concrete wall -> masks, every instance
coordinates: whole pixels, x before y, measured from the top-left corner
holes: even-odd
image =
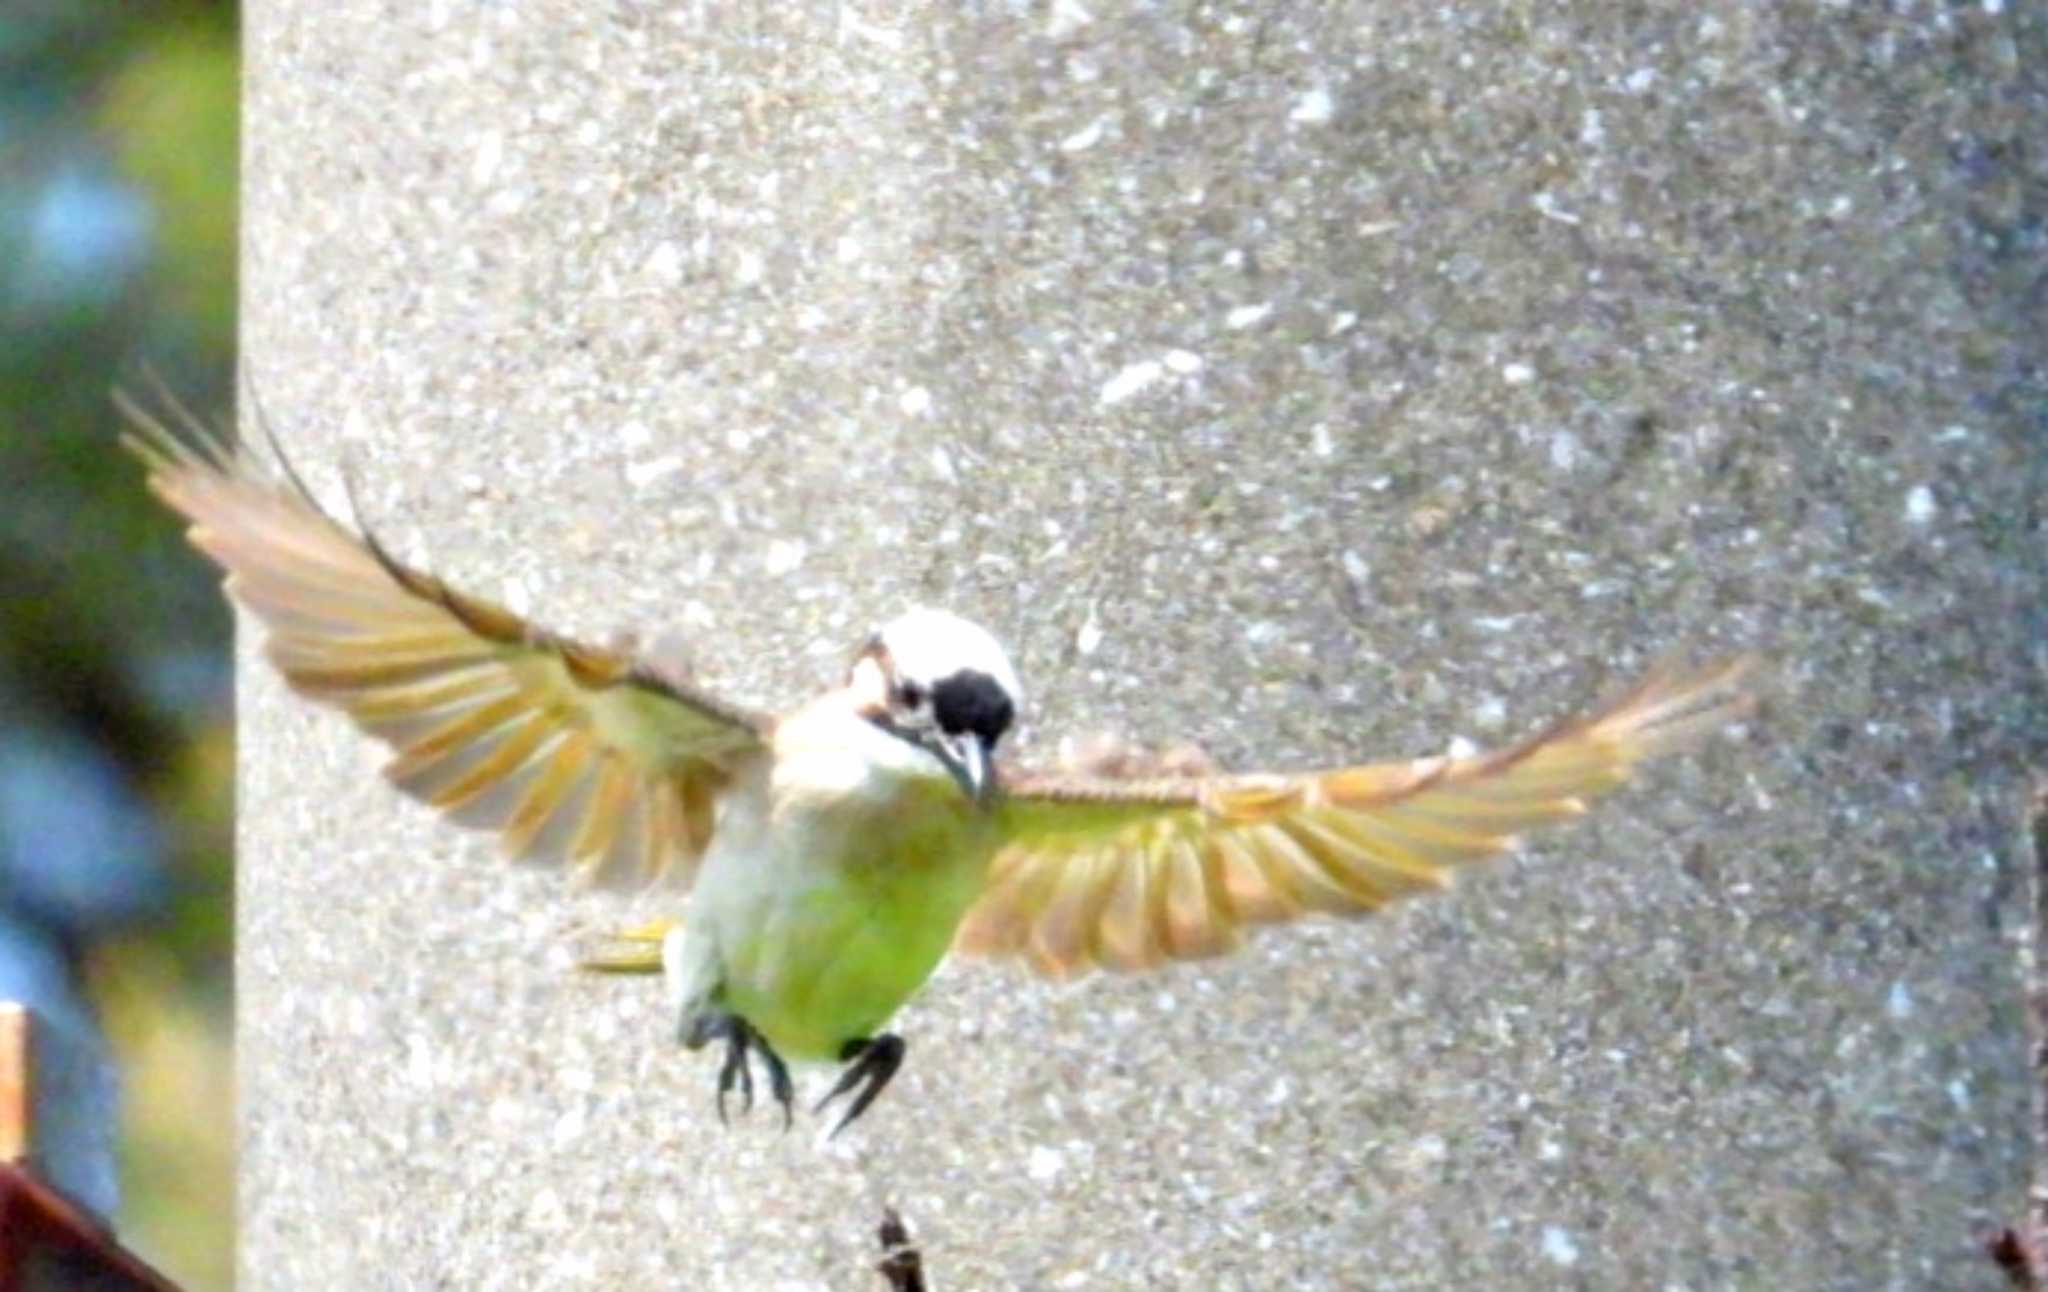
[[[316,481],[353,458],[368,514],[399,549],[571,632],[681,631],[702,677],[779,706],[832,679],[861,633],[908,603],[940,603],[985,621],[1013,645],[1030,691],[1026,752],[1080,729],[1200,739],[1229,764],[1292,766],[1511,737],[1676,643],[1769,651],[1776,694],[1744,739],[1657,771],[1587,824],[1383,921],[1280,931],[1230,962],[1056,990],[997,967],[955,965],[902,1017],[911,1063],[865,1124],[830,1150],[764,1116],[721,1130],[709,1107],[715,1059],[676,1051],[657,987],[573,975],[589,936],[660,905],[574,897],[384,790],[370,745],[245,661],[240,951],[247,1286],[879,1288],[872,1234],[884,1202],[902,1209],[942,1287],[1998,1287],[1971,1235],[2020,1208],[2031,1151],[2020,969],[2032,882],[2017,836],[2023,754],[2042,732],[2039,417],[2025,295],[2043,193],[2016,143],[2044,42],[2025,6],[1477,4],[494,4],[255,0],[248,12],[246,356],[266,406]]]

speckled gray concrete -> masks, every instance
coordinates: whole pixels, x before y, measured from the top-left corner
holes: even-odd
[[[884,1200],[903,1209],[943,1287],[1996,1287],[1972,1231],[2017,1213],[2027,1174],[2027,1073],[2016,959],[2031,891],[2013,844],[2024,742],[2041,732],[2041,493],[2024,308],[2043,209],[2015,132],[2042,105],[2015,84],[2043,21],[2016,5],[1626,4],[1107,5],[426,4],[261,0],[249,7],[247,352],[267,408],[318,481],[353,455],[368,512],[402,550],[569,631],[683,630],[701,673],[750,703],[785,704],[835,677],[850,643],[895,608],[933,601],[983,619],[1013,644],[1031,691],[1026,751],[1077,728],[1202,738],[1227,762],[1296,765],[1508,737],[1676,643],[1772,652],[1776,696],[1743,737],[1656,771],[1583,826],[1384,921],[1275,932],[1235,961],[1055,990],[998,967],[952,965],[901,1019],[912,1062],[863,1128],[829,1151],[763,1116],[721,1131],[708,1103],[715,1061],[675,1051],[656,987],[570,973],[590,934],[659,904],[573,897],[387,792],[370,745],[245,661],[240,948],[247,1286],[875,1288],[873,1231]]]

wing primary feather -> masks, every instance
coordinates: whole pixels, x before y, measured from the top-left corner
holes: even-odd
[[[617,755],[607,753],[599,756],[594,789],[569,851],[579,882],[602,885],[611,877],[607,872],[614,845],[626,821],[628,805],[634,788],[632,775]]]
[[[1630,739],[1635,759],[1646,759],[1689,746],[1715,730],[1750,714],[1756,706],[1756,696],[1742,685],[1758,669],[1756,656],[1740,653],[1689,674],[1671,656],[1659,661],[1635,687],[1629,689],[1586,721],[1587,728],[1616,727]]]
[[[1095,930],[1118,869],[1113,859],[1090,853],[1061,868],[1054,891],[1047,897],[1044,915],[1032,927],[1030,941],[1034,962],[1043,966],[1057,966],[1057,976],[1070,976],[1086,967],[1094,957]]]
[[[670,848],[680,850],[684,836],[680,823],[678,788],[675,778],[665,776],[646,779],[642,789],[647,844],[643,858],[642,881],[651,882],[668,867]]]
[[[536,779],[546,767],[563,734],[559,730],[546,731],[537,744],[514,766],[483,785],[462,801],[443,810],[450,821],[465,827],[499,832],[501,846],[511,855],[510,844],[502,836],[512,813],[525,799]],[[444,783],[436,792],[420,800],[429,803],[446,794],[447,787]]]
[[[1013,953],[1027,948],[1035,931],[1035,921],[1026,917],[1042,908],[1056,890],[1062,866],[1042,863],[1038,857],[1021,857],[1018,864],[998,873],[989,891],[1008,894],[1008,902],[978,904],[977,910],[986,910],[986,917],[979,921],[979,935],[994,952]]]
[[[360,692],[408,684],[440,676],[448,670],[447,662],[432,660],[400,660],[321,664],[278,663],[278,668],[293,688],[313,698],[324,700],[345,708],[349,697]],[[265,654],[278,662],[266,643]]]
[[[144,373],[160,402],[186,429],[186,436],[180,436],[124,391],[117,389],[113,394],[117,406],[137,429],[139,435],[122,437],[151,467],[175,469],[188,463],[226,474],[230,460],[220,437],[211,432],[192,410],[177,397],[153,366],[145,366]]]
[[[1687,747],[1755,708],[1746,683],[1755,661],[1739,656],[1690,671],[1661,663],[1636,685],[1581,715],[1562,718],[1503,750],[1471,757],[1441,756],[1296,775],[1192,775],[1121,780],[1109,775],[1012,773],[1001,821],[1005,836],[983,896],[964,920],[959,949],[981,954],[1021,953],[1039,971],[1069,976],[1095,968],[1126,970],[1228,950],[1248,927],[1315,914],[1359,916],[1404,896],[1448,886],[1455,868],[1517,847],[1525,830],[1583,815],[1591,798],[1622,784],[1640,762]]]
[[[690,826],[690,812],[686,804],[691,776],[699,769],[687,768],[673,776],[657,781],[652,788],[651,799],[655,809],[653,824],[654,834],[661,846],[652,859],[653,868],[647,877],[651,881],[673,867],[695,869],[703,850]]]
[[[330,516],[309,487],[284,449],[283,442],[268,414],[253,375],[243,384],[249,393],[254,420],[272,456],[299,499],[330,524],[340,529],[339,522]]]
[[[574,820],[576,814],[567,810],[567,805],[580,789],[587,790],[592,743],[586,734],[572,731],[550,753],[505,822],[502,839],[508,854],[516,858],[549,859],[556,850],[540,846],[552,821],[557,833],[568,835],[566,823]]]
[[[690,856],[694,859],[703,855],[708,848],[717,822],[716,795],[726,780],[725,772],[711,764],[699,762],[689,768],[680,788]]]
[[[1385,903],[1388,895],[1365,874],[1333,863],[1321,851],[1322,841],[1295,819],[1285,819],[1256,826],[1255,836],[1268,861],[1269,874],[1290,887],[1295,898],[1307,909],[1332,915],[1374,910]]]
[[[363,679],[354,685],[366,690],[389,684],[431,680],[482,661],[497,659],[497,650],[470,637],[438,650],[398,648],[385,652],[375,641],[366,643],[332,642],[317,645],[294,635],[272,635],[265,647],[265,655],[289,680],[298,674],[326,679],[329,685],[346,685],[345,679]]]
[[[1323,813],[1298,815],[1282,825],[1299,839],[1305,835],[1315,838],[1325,856],[1345,875],[1357,874],[1361,869],[1370,868],[1372,888],[1382,899],[1425,888],[1442,889],[1450,883],[1448,864],[1476,859],[1500,851],[1507,836],[1441,835],[1426,841],[1379,818],[1356,814]]]
[[[1208,868],[1204,856],[1192,841],[1178,836],[1167,843],[1162,911],[1162,929],[1168,953],[1176,959],[1210,958],[1231,950],[1235,944],[1228,934],[1227,912],[1219,911],[1209,886]]]
[[[1212,833],[1210,841],[1223,881],[1220,890],[1239,919],[1248,924],[1274,923],[1296,918],[1306,913],[1306,907],[1293,896],[1291,889],[1274,882],[1261,858],[1253,849],[1245,832],[1232,831]]]
[[[1149,968],[1158,962],[1152,910],[1152,868],[1147,865],[1126,864],[1111,869],[1110,885],[1094,941],[1095,956],[1104,967],[1122,972]]]
[[[579,877],[592,886],[610,889],[630,888],[640,882],[643,872],[643,863],[649,842],[645,835],[647,820],[644,805],[644,782],[635,777],[628,795],[618,806],[616,827],[610,844],[593,865],[586,867]]]
[[[327,634],[324,641],[312,635],[281,632],[273,634],[272,640],[282,654],[319,663],[366,657],[395,660],[468,660],[499,656],[502,650],[495,643],[481,642],[472,634],[444,624],[411,624],[400,621],[401,626],[389,627],[362,625],[357,631],[345,634]]]
[[[715,700],[626,654],[580,645],[400,561],[366,522],[355,472],[341,471],[353,527],[323,508],[283,445],[251,385],[251,439],[268,441],[267,461],[204,424],[151,372],[159,415],[125,390],[113,396],[131,424],[121,441],[145,466],[150,489],[185,521],[188,540],[224,570],[226,591],[269,628],[266,653],[296,692],[342,710],[397,751],[386,771],[403,791],[444,810],[459,824],[495,826],[514,856],[569,862],[573,874],[609,881],[692,874],[715,829],[719,792],[745,760],[764,756],[773,721]]]
[[[531,699],[514,693],[463,712],[406,746],[386,768],[386,774],[395,780],[410,780],[449,757],[472,749],[480,740],[532,708]]]
[[[1519,833],[1532,827],[1574,819],[1589,810],[1583,799],[1570,797],[1523,801],[1466,796],[1453,787],[1432,795],[1400,800],[1374,809],[1376,814],[1429,827],[1456,831],[1479,830],[1506,835]]]
[[[350,701],[349,714],[366,725],[384,719],[416,721],[431,718],[440,711],[456,705],[514,693],[517,686],[498,670],[488,667],[488,660],[434,674],[418,681],[370,689]]]
[[[494,747],[446,784],[436,790],[428,801],[435,808],[453,814],[469,808],[487,792],[523,767],[556,730],[555,722],[545,713],[527,712],[517,724],[499,738]]]

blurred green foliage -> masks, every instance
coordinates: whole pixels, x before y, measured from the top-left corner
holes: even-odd
[[[150,920],[95,936],[83,957],[110,1032],[121,1049],[128,1092],[124,1132],[122,1237],[188,1288],[228,1287],[232,1279],[231,934],[231,738],[227,616],[213,576],[186,548],[175,524],[142,489],[136,464],[120,451],[108,390],[153,368],[183,400],[225,422],[233,390],[239,86],[237,14],[233,4],[14,0],[0,16],[0,488],[0,733],[44,730],[85,737],[111,758],[127,792],[158,813],[171,898]]]

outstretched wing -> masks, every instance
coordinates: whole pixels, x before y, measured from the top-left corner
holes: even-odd
[[[691,879],[714,826],[715,799],[737,760],[762,747],[770,720],[725,705],[620,653],[582,645],[528,624],[509,611],[406,566],[323,511],[294,477],[280,482],[183,415],[186,433],[174,433],[130,398],[115,396],[137,429],[123,442],[148,465],[151,490],[190,522],[189,539],[227,572],[226,589],[270,628],[265,653],[297,692],[341,710],[397,751],[384,772],[399,788],[466,825],[496,830],[513,856],[569,865],[579,879],[613,885]]]
[[[1454,866],[1512,849],[1523,830],[1582,814],[1589,799],[1622,783],[1638,762],[1688,745],[1751,709],[1754,699],[1741,688],[1751,661],[1739,657],[1690,672],[1660,669],[1615,701],[1507,750],[1470,757],[1438,757],[1293,775],[1224,775],[1121,779],[1054,774],[1011,777],[999,820],[1006,840],[992,862],[988,888],[964,920],[955,948],[968,954],[1021,956],[1043,974],[1070,978],[1097,969],[1128,970],[1231,952],[1251,926],[1315,914],[1359,916],[1410,893],[1447,887]]]

